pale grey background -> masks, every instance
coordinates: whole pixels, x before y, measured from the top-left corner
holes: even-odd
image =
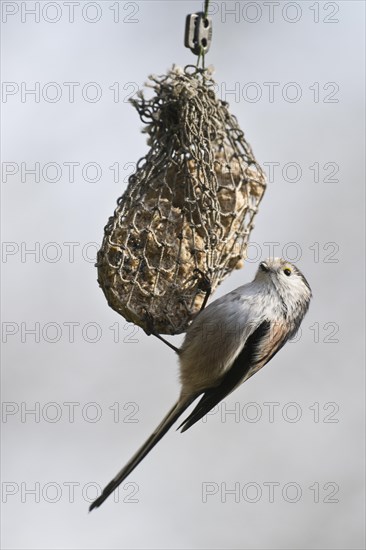
[[[57,82],[64,92],[59,102],[51,103],[28,96],[23,104],[19,92],[3,102],[2,161],[45,165],[53,161],[64,167],[61,179],[54,183],[29,176],[22,182],[19,172],[2,183],[2,238],[10,255],[3,255],[2,330],[20,329],[3,344],[2,396],[7,412],[2,425],[2,500],[11,486],[15,490],[2,505],[4,549],[167,548],[307,549],[364,548],[364,428],[363,304],[364,94],[363,81],[364,2],[299,2],[283,14],[284,2],[276,9],[273,23],[269,22],[267,2],[255,2],[248,12],[241,1],[239,21],[224,12],[236,3],[215,2],[213,45],[206,61],[215,65],[221,95],[236,85],[241,97],[226,95],[261,163],[281,162],[262,203],[252,238],[261,257],[269,256],[268,242],[276,242],[275,255],[302,253],[298,263],[312,285],[315,296],[298,342],[287,345],[267,367],[225,401],[226,409],[239,407],[239,422],[231,415],[220,417],[224,408],[183,435],[172,430],[129,479],[117,504],[111,499],[89,516],[83,492],[89,483],[106,484],[157,424],[178,395],[177,360],[169,349],[138,331],[130,343],[131,328],[109,308],[97,283],[93,261],[94,247],[87,248],[91,262],[81,255],[86,243],[100,243],[105,224],[126,184],[121,181],[131,170],[129,165],[147,151],[138,116],[124,99],[152,73],[164,73],[172,63],[184,65],[195,60],[182,43],[185,14],[199,9],[199,2],[120,2],[121,17],[137,21],[113,23],[112,2],[98,2],[103,17],[93,25],[81,17],[82,0],[71,24],[65,4],[59,1],[60,21],[21,22],[20,11],[2,24],[2,80],[31,86]],[[86,182],[79,166],[71,183],[64,162],[98,163],[104,171],[99,182]],[[263,490],[256,503],[228,494],[225,501],[220,483],[243,490],[250,481]],[[258,263],[254,260],[224,282],[216,297],[251,279]],[[33,335],[21,335],[21,326],[31,328],[38,321],[41,330],[53,321],[63,330],[57,343],[48,342],[56,334],[52,328],[35,344]],[[338,182],[323,181],[330,170],[321,170],[318,184],[310,167],[316,162],[339,164]],[[88,82],[98,82],[104,95],[96,104],[83,100],[79,89]],[[295,184],[284,180],[280,169],[289,162],[299,163],[303,175]],[[303,92],[300,101],[291,103],[280,94],[288,82],[297,82]],[[82,327],[91,322],[99,324],[102,336],[96,344],[83,340]],[[255,103],[242,98],[247,82],[256,82],[264,95]],[[289,503],[282,495],[283,486],[292,482],[302,489],[298,502]],[[68,101],[64,82],[80,82],[73,104]],[[219,491],[202,502],[202,483],[213,482]],[[41,407],[39,422],[31,415],[21,419],[20,407]],[[41,250],[39,262],[31,254],[22,259],[21,248],[34,248],[38,242]],[[330,81],[340,86],[331,103],[323,102],[334,88],[322,89]],[[121,178],[116,184],[108,167],[120,162]],[[121,422],[114,422],[110,405],[120,402]],[[52,263],[50,242],[57,243],[62,258]],[[116,104],[109,86],[119,81],[121,96]],[[69,341],[66,322],[77,323],[74,342]],[[274,421],[269,423],[267,402],[277,402]],[[68,260],[67,242],[76,242],[74,263]],[[268,482],[279,483],[272,503],[268,497]],[[67,402],[76,402],[74,423],[69,421]],[[102,416],[98,422],[86,421],[97,411],[90,404],[95,401]],[[278,82],[272,103],[265,82]],[[40,503],[24,490],[36,487],[39,482]],[[66,484],[76,483],[74,503],[70,501]],[[114,343],[111,325],[120,327],[120,343]],[[321,89],[318,103],[310,87],[317,81]],[[337,485],[336,503],[323,502]],[[301,417],[297,423],[287,420],[295,411],[294,402]],[[314,482],[320,485],[320,503],[314,501]],[[135,503],[121,501],[137,488]],[[293,16],[301,8],[301,18],[294,24],[285,20]],[[262,10],[261,20],[253,24],[254,10]],[[56,8],[51,6],[45,18],[56,18]],[[319,342],[314,341],[315,322],[319,324]],[[137,423],[127,421],[135,406]],[[62,415],[58,422],[49,421],[57,410]],[[262,415],[256,423],[247,420],[257,412]],[[13,2],[20,9],[35,3]],[[317,405],[320,411],[319,423],[313,420]],[[321,253],[318,262],[313,254],[317,245]],[[319,24],[313,21],[319,7]],[[324,18],[340,20],[326,24]],[[340,330],[331,335],[335,323]]]

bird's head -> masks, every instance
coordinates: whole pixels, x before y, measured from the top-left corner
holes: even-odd
[[[294,312],[300,308],[307,310],[312,294],[310,286],[308,282],[300,270],[293,264],[281,258],[268,259],[260,263],[255,279],[270,284],[275,290],[289,310]]]

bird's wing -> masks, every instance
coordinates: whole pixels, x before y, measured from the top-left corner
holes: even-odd
[[[182,432],[189,428],[204,416],[225,397],[235,389],[240,384],[251,376],[269,361],[285,343],[288,337],[288,332],[285,326],[281,323],[274,324],[267,320],[265,320],[258,326],[246,340],[242,349],[234,361],[231,367],[226,372],[217,386],[207,389],[192,412],[183,422],[178,429],[182,427]]]
[[[247,298],[233,292],[215,301],[199,314],[188,329],[179,354],[181,381],[184,394],[189,395],[195,394],[200,395],[209,388],[217,384],[229,369],[250,335],[266,317],[252,298]]]

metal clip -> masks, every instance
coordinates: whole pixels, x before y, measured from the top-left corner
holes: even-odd
[[[210,48],[212,36],[212,22],[211,18],[205,17],[204,11],[198,13],[190,14],[186,16],[185,39],[184,46],[190,48],[195,55],[206,54]]]

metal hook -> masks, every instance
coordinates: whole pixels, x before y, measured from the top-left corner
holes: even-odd
[[[190,48],[193,53],[198,56],[205,55],[208,51],[210,47],[212,38],[212,20],[203,12],[197,12],[199,13],[190,14],[186,16],[185,39],[184,43],[186,47]]]

